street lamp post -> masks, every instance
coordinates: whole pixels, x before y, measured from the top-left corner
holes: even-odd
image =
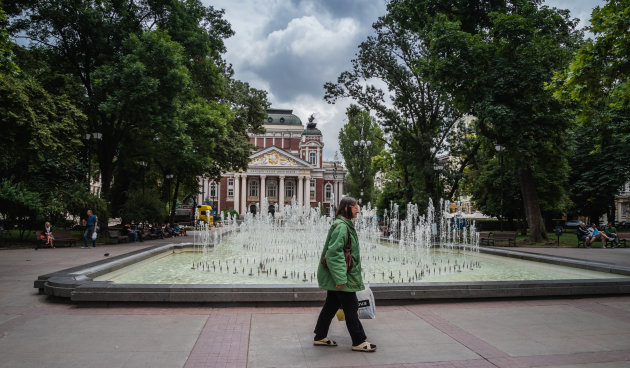
[[[172,213],[174,208],[173,208],[171,200],[171,192],[172,180],[174,176],[173,174],[168,174],[164,177],[169,181],[169,189],[167,199],[168,203],[169,215],[169,223],[173,223],[173,217]]]
[[[338,200],[337,185],[337,181],[336,181],[338,165],[340,165],[340,162],[338,156],[338,152],[336,151],[334,156],[333,163],[333,190],[332,207],[332,211],[331,215],[334,219],[334,217],[336,213],[336,201]]]
[[[139,161],[138,163],[142,168],[142,192],[144,198],[145,190],[145,170],[148,165],[148,163],[144,161]]]
[[[365,185],[364,180],[365,182],[364,175],[365,177],[364,166],[364,150],[368,149],[371,145],[373,143],[364,136],[364,128],[362,125],[360,136],[360,140],[356,140],[352,143],[356,146],[359,152],[360,164],[360,176],[361,174],[360,183],[362,189]],[[361,190],[361,198],[363,195],[363,190]],[[362,200],[359,198],[359,202]]]
[[[505,146],[504,146],[500,144],[496,144],[495,146],[495,150],[499,153],[500,173],[501,177],[500,182],[501,189],[500,208],[500,231],[503,231],[504,203],[504,183],[503,176],[504,178],[503,171],[503,151],[505,150]]]
[[[443,169],[444,167],[442,163],[436,162],[433,167],[435,172],[436,172],[436,187],[435,191],[436,197],[436,203],[434,203],[434,206],[437,206],[440,198],[441,196],[439,193],[440,187],[439,183],[440,177],[440,173]]]
[[[91,193],[91,173],[92,167],[91,162],[92,164],[91,156],[92,152],[91,147],[92,149],[92,145],[90,142],[91,139],[97,140],[101,140],[102,138],[102,133],[96,132],[92,133],[87,133],[84,137],[87,142],[88,150],[88,155],[87,159],[88,163],[87,188],[89,193]]]

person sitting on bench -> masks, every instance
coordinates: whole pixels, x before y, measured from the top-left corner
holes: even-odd
[[[605,240],[609,240],[611,239],[606,236],[606,234],[598,231],[597,226],[594,222],[591,227],[591,236],[589,242],[589,246],[596,240],[601,240],[603,249],[604,248],[606,248],[605,244]]]
[[[143,242],[142,235],[139,231],[135,231],[131,229],[131,225],[130,224],[126,224],[124,228],[124,230],[126,234],[129,238],[131,241],[132,239],[134,243],[138,241],[138,239]]]
[[[578,227],[577,232],[578,240],[584,242],[586,246],[590,247],[590,243],[591,233],[587,227],[586,229],[586,226],[584,222],[580,222],[580,226]]]
[[[615,227],[613,226],[612,222],[607,222],[607,226],[604,230],[607,237],[611,239],[610,241],[611,241],[612,246],[617,247],[619,246],[617,239],[617,231]]]

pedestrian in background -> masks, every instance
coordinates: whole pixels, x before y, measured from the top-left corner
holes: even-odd
[[[88,209],[87,212],[86,228],[84,234],[84,246],[81,248],[88,248],[88,241],[91,240],[92,242],[92,248],[96,248],[96,236],[93,236],[97,233],[97,229],[98,221],[97,216],[92,213],[92,210]]]

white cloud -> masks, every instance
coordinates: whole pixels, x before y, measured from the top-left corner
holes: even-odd
[[[323,84],[328,81],[335,81],[341,72],[351,69],[350,60],[354,58],[358,44],[366,39],[372,32],[371,25],[380,16],[385,14],[385,0],[247,0],[201,0],[208,5],[225,9],[225,17],[231,24],[236,34],[225,42],[227,49],[225,59],[234,66],[236,78],[250,83],[253,87],[266,90],[273,107],[290,109],[305,122],[311,113],[315,113],[318,125],[324,136],[324,158],[331,159],[338,148],[337,134],[345,122],[345,111],[352,101],[345,99],[331,105],[323,101]],[[593,7],[605,4],[604,0],[546,0],[545,5],[571,10],[571,16],[581,18],[580,27],[587,25]],[[371,80],[365,84],[374,84],[386,90],[384,82]]]
[[[272,49],[280,49],[284,46],[288,48],[294,55],[305,57],[322,59],[332,53],[336,53],[354,45],[348,42],[353,39],[358,30],[358,26],[354,20],[346,18],[333,21],[330,28],[326,28],[315,16],[304,16],[290,21],[286,29],[274,32],[269,35],[268,42]]]

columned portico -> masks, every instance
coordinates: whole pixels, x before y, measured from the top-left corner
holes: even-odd
[[[298,205],[302,205],[304,203],[303,201],[304,197],[303,192],[303,181],[304,177],[303,175],[299,175],[298,178],[298,183],[297,196],[297,201]]]
[[[238,213],[240,213],[239,208],[240,203],[239,200],[239,183],[240,175],[238,174],[234,174],[233,198],[234,204],[234,210]]]
[[[247,189],[247,174],[242,174],[241,177],[242,180],[241,185],[241,213],[240,211],[241,216],[245,214],[247,211],[247,194],[248,196]]]
[[[262,214],[266,214],[268,210],[268,208],[264,208],[263,205],[263,200],[266,196],[266,175],[260,175],[260,198],[259,196],[260,203],[259,207],[260,209],[260,213]]]
[[[269,205],[278,205],[276,215],[285,215],[284,204],[295,200],[300,206],[309,207],[314,203],[319,202],[334,206],[339,203],[343,190],[342,179],[346,172],[335,155],[334,161],[324,160],[324,147],[323,136],[312,115],[306,125],[289,109],[268,109],[264,124],[267,132],[260,134],[249,133],[248,139],[257,149],[250,154],[248,166],[244,171],[227,173],[222,178],[220,184],[215,185],[202,177],[199,178],[199,191],[195,202],[202,203],[207,197],[206,193],[212,190],[211,198],[219,200],[214,205],[217,210],[232,208],[242,216],[257,207],[257,212],[266,214],[269,208],[263,208],[263,202],[267,197]],[[335,195],[335,200],[331,201],[331,189]]]
[[[304,195],[303,193],[304,199],[304,206],[309,207],[310,207],[310,189],[311,189],[310,185],[310,181],[311,177],[308,175],[304,177]]]
[[[285,214],[284,213],[284,206],[285,188],[284,184],[285,176],[280,176],[279,179],[279,191],[278,195],[279,201],[279,210],[281,215]]]

